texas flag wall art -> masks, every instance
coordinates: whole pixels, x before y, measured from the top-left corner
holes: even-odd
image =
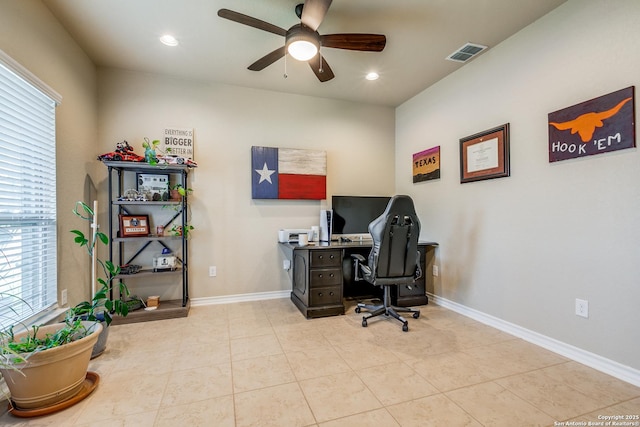
[[[326,199],[326,151],[252,146],[251,153],[252,199],[298,199],[319,200]]]

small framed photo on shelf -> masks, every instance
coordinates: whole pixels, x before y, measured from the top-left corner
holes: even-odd
[[[155,174],[137,173],[137,188],[138,192],[145,195],[148,201],[162,201],[168,199],[169,187],[169,174]]]
[[[510,176],[509,153],[509,123],[460,139],[460,171],[461,183],[477,181]]]
[[[133,237],[148,236],[150,232],[149,221],[148,215],[133,215],[119,214],[120,224],[120,237]]]

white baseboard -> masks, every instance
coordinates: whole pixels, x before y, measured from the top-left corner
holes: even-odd
[[[285,298],[289,298],[291,294],[290,289],[285,291],[276,291],[245,294],[230,295],[214,297],[196,298],[190,299],[192,307],[220,304],[224,304],[242,302],[257,301],[274,299]]]
[[[636,386],[640,387],[640,371],[630,367],[587,351],[524,328],[514,324],[435,295],[428,293],[429,298],[436,304],[500,330],[573,360]]]

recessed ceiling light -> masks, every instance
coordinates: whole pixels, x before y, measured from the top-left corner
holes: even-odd
[[[369,72],[365,77],[367,80],[372,81],[377,80],[379,77],[378,73],[374,72]]]
[[[164,44],[168,46],[177,46],[179,43],[177,39],[171,35],[169,35],[167,34],[160,37],[160,41]]]

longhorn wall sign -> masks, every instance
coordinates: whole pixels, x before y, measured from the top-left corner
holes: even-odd
[[[635,147],[635,108],[634,87],[633,86],[548,114],[549,140],[549,161],[553,162]]]

